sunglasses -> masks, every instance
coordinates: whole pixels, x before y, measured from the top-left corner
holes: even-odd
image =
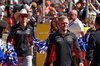
[[[82,3],[84,5],[87,3]]]
[[[28,17],[26,15],[24,16],[23,15],[20,17],[24,18],[23,17]]]
[[[72,15],[74,14],[70,14],[68,15]]]

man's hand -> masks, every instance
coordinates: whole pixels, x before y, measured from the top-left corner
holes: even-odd
[[[10,44],[11,46],[11,43],[7,43],[7,48]]]
[[[32,54],[32,58],[33,60],[33,56]]]
[[[90,66],[91,62],[90,60],[84,60],[87,62],[88,66]]]
[[[89,0],[88,6],[92,5],[91,4],[91,0]]]
[[[91,3],[91,0],[89,0],[89,3]]]
[[[79,63],[79,66],[84,66],[83,63]]]
[[[33,54],[34,56],[33,51],[33,45],[31,45],[31,55],[33,60]]]

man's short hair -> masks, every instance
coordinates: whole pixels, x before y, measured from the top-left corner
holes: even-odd
[[[96,22],[100,27],[100,15],[99,13],[96,17],[95,23]]]
[[[23,1],[20,3],[26,4],[26,1],[25,0],[21,0]]]
[[[60,16],[58,20],[61,21],[63,19],[68,19],[68,17],[66,16]]]

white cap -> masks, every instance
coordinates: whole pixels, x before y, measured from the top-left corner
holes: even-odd
[[[14,0],[15,3],[18,3],[18,0]]]

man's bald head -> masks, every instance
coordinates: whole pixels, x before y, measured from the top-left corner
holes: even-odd
[[[77,19],[77,11],[75,10],[71,10],[69,14],[69,18],[70,20],[74,20]]]
[[[77,15],[77,11],[76,10],[72,10],[71,13]]]

